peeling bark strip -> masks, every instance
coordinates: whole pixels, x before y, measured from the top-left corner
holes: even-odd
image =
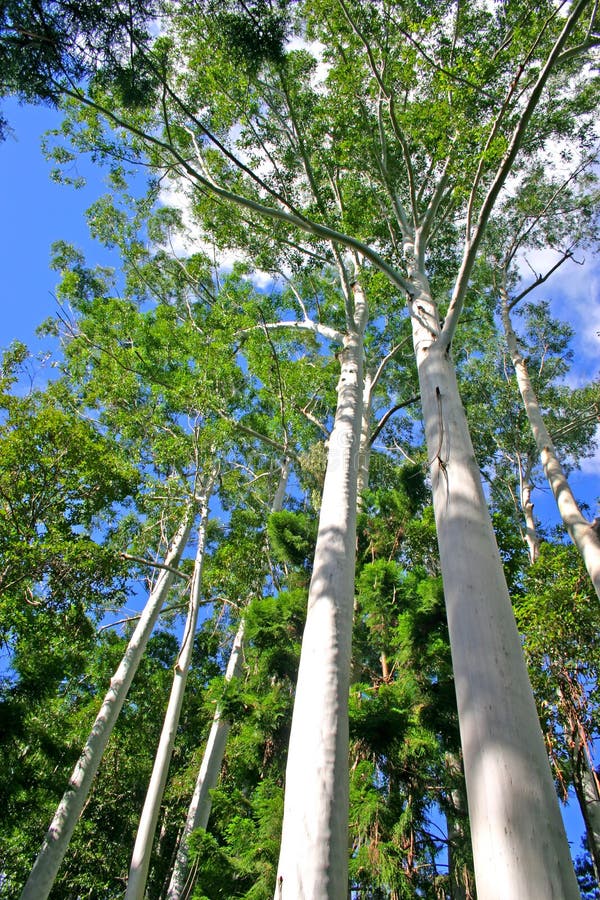
[[[362,410],[363,370],[363,337],[367,314],[364,294],[358,285],[354,285],[354,329],[346,336],[342,353],[336,417],[330,440],[322,503],[296,692],[288,755],[282,839],[275,892],[276,900],[298,900],[302,898],[346,898],[348,890],[348,694],[349,690],[355,559],[357,488]]]
[[[165,557],[166,568],[162,570],[125,652],[124,656],[110,683],[110,688],[105,697],[86,744],[73,772],[67,789],[58,807],[43,844],[21,895],[21,900],[46,900],[53,886],[57,873],[82,810],[111,733],[120,712],[150,636],[173,580],[175,569],[189,537],[194,517],[194,507],[190,505]]]

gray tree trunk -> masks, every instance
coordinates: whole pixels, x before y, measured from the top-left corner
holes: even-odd
[[[581,554],[597,595],[600,600],[600,539],[595,527],[583,515],[577,503],[560,462],[551,438],[545,425],[529,375],[525,359],[521,353],[510,318],[508,298],[505,291],[502,291],[502,318],[509,351],[527,416],[545,474],[556,502],[560,516],[573,542]]]
[[[212,488],[212,480],[210,480],[200,501],[201,509],[197,549],[191,586],[188,612],[177,660],[174,669],[173,682],[146,797],[138,828],[130,866],[126,896],[126,900],[142,900],[145,892],[155,832],[175,741],[193,651],[200,601],[209,501]]]
[[[450,791],[449,800],[454,814],[447,814],[448,842],[448,870],[450,885],[450,892],[452,900],[475,900],[472,869],[464,862],[465,854],[464,849],[468,848],[470,843],[463,826],[465,806],[464,799],[464,791],[457,786]],[[456,753],[446,753],[445,761],[449,779],[457,783],[460,779],[464,784],[464,775],[461,759]],[[462,859],[461,854],[457,852],[457,848],[463,848]]]
[[[451,360],[436,343],[440,328],[436,304],[432,302],[426,277],[416,266],[411,274],[417,291],[410,306],[428,452],[456,692],[471,829],[478,900],[578,900],[579,893],[502,566]]]
[[[580,708],[576,698],[580,696],[580,685],[565,674],[559,684],[558,692],[563,712],[568,723],[565,727],[565,736],[570,751],[572,774],[572,782],[585,826],[588,845],[596,880],[600,885],[600,785],[589,754],[589,739],[580,717]]]
[[[367,316],[366,302],[362,290],[354,285],[354,328],[349,328],[340,357],[341,367],[335,423],[330,437],[328,458],[296,692],[288,755],[282,837],[275,891],[276,900],[341,900],[348,895],[348,707],[353,608],[357,495],[363,378],[363,337]]]
[[[174,572],[162,568],[119,666],[111,680],[110,686],[81,755],[71,776],[68,787],[58,807],[21,896],[21,900],[45,900],[50,893],[74,829],[82,810],[112,730],[120,712],[152,631],[174,578]],[[189,537],[194,518],[192,505],[190,505],[165,557],[165,565],[175,568]]]
[[[589,759],[587,747],[584,741],[580,741],[576,749],[576,756],[574,768],[574,785],[585,826],[588,845],[592,861],[596,881],[600,884],[600,788],[597,776]]]
[[[227,740],[231,725],[230,721],[222,716],[221,708],[217,707],[203,756],[183,831],[180,838],[175,863],[167,891],[167,900],[180,900],[186,887],[189,853],[188,843],[190,834],[197,828],[207,828],[212,805],[211,791],[216,787],[224,756]],[[239,677],[242,669],[245,622],[242,616],[233,644],[225,675],[226,682]],[[281,471],[271,510],[275,512],[282,510],[290,469],[290,460],[285,458]]]

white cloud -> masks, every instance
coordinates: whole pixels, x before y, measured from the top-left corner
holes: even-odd
[[[580,472],[584,475],[600,478],[600,425],[596,427],[595,440],[596,447],[592,455],[582,460],[580,464]]]
[[[171,180],[161,188],[160,199],[165,206],[177,209],[181,212],[184,229],[172,232],[168,244],[165,248],[177,257],[185,258],[194,253],[203,252],[213,261],[215,270],[222,274],[231,273],[235,262],[245,262],[252,265],[252,261],[239,250],[217,248],[208,240],[191,213],[191,200],[188,187],[183,180],[178,182]],[[274,279],[271,273],[253,269],[252,275],[248,277],[257,290],[264,292],[273,285]]]
[[[574,386],[584,384],[600,375],[600,261],[589,253],[575,254],[578,262],[568,261],[556,271],[546,283],[538,288],[530,297],[550,300],[553,315],[571,325],[575,333],[573,344],[575,355],[572,377],[568,381]],[[525,285],[534,279],[534,273],[545,273],[558,259],[558,254],[551,250],[538,250],[529,252],[520,260],[519,271]]]

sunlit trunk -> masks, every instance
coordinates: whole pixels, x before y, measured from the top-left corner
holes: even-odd
[[[296,692],[288,755],[282,839],[275,891],[275,900],[342,900],[348,893],[348,705],[354,584],[357,482],[361,425],[363,351],[363,337],[367,314],[363,291],[355,285],[355,329],[348,334],[340,358],[341,367],[335,423],[330,437],[328,459]]]
[[[411,304],[414,343],[418,369],[455,683],[468,802],[478,900],[502,900],[524,898],[531,900],[575,900],[579,893],[510,600],[453,367],[448,355],[437,348],[436,339],[440,325],[424,274],[415,271],[413,279],[417,292]]]
[[[200,501],[201,508],[197,547],[187,616],[178,656],[174,668],[173,682],[151,776],[134,846],[127,885],[126,900],[143,900],[150,863],[155,832],[175,742],[194,645],[201,594],[202,573],[205,550],[209,500],[213,482],[209,482]]]
[[[167,900],[179,900],[186,886],[189,852],[188,842],[190,834],[197,828],[207,828],[212,805],[211,791],[216,787],[225,752],[227,740],[231,725],[230,721],[222,716],[222,711],[219,706],[215,713],[183,831],[180,839],[175,863],[167,892]],[[235,637],[225,675],[226,683],[238,677],[242,669],[245,622],[242,617]],[[281,510],[285,496],[290,469],[290,460],[286,459],[283,464],[271,511],[276,512]]]
[[[113,677],[86,744],[73,772],[67,789],[58,807],[43,844],[21,896],[21,900],[45,900],[50,892],[74,829],[82,810],[109,738],[140,662],[147,643],[160,612],[174,577],[173,571],[162,569],[119,666]],[[190,506],[165,558],[165,565],[171,568],[175,567],[187,543],[193,522],[193,510]]]
[[[520,351],[517,338],[511,323],[507,297],[504,291],[502,306],[502,317],[510,355],[515,371],[517,381],[528,419],[544,471],[556,502],[560,516],[573,542],[581,554],[597,595],[600,600],[600,539],[595,527],[585,518],[578,505],[559,460],[551,438],[544,423],[535,392],[531,383],[526,363]]]
[[[535,563],[539,555],[540,542],[538,536],[533,510],[534,510],[534,505],[531,499],[532,489],[532,483],[528,480],[522,480],[520,491],[520,500],[526,526],[525,539],[527,545],[529,558],[531,564]]]

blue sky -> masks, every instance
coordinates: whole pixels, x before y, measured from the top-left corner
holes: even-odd
[[[101,175],[85,160],[77,163],[79,173],[90,180],[86,187],[76,190],[69,186],[56,183],[50,179],[51,163],[45,160],[41,148],[41,138],[44,132],[60,124],[61,114],[45,107],[22,106],[13,101],[2,103],[12,131],[0,146],[0,165],[4,175],[0,237],[0,269],[2,276],[0,330],[0,347],[4,348],[14,339],[23,340],[35,353],[42,345],[34,336],[35,328],[57,309],[53,294],[57,281],[57,273],[49,269],[52,242],[61,239],[75,244],[83,250],[90,264],[111,262],[110,253],[89,237],[83,213],[105,188]]]
[[[22,106],[12,100],[3,104],[12,132],[0,146],[0,163],[4,178],[0,240],[0,263],[2,275],[0,330],[0,349],[15,339],[23,340],[35,353],[43,350],[44,345],[35,335],[35,328],[57,309],[53,295],[58,275],[49,268],[51,242],[61,239],[73,243],[84,252],[88,264],[118,265],[118,260],[106,249],[90,238],[84,217],[85,211],[98,196],[106,191],[103,172],[84,159],[77,161],[75,175],[82,175],[87,181],[86,186],[77,190],[70,186],[56,183],[50,179],[52,164],[44,158],[41,148],[41,138],[45,131],[60,124],[61,114],[46,107]],[[553,297],[553,312],[571,322],[576,332],[574,345],[576,362],[572,378],[573,384],[586,382],[600,374],[600,263],[588,260],[584,267],[568,263],[538,297]],[[591,459],[584,461],[581,472],[573,473],[572,484],[578,495],[588,503],[592,515],[598,514],[600,467],[600,451]],[[542,519],[556,521],[554,502],[546,489],[536,492],[536,511]],[[542,271],[547,261],[540,257],[530,259],[536,270]],[[40,372],[41,383],[47,373]]]
[[[61,239],[73,243],[83,251],[89,265],[118,263],[110,253],[89,237],[84,215],[86,209],[106,189],[102,174],[86,160],[77,163],[78,173],[88,179],[86,187],[76,190],[69,186],[53,183],[50,178],[51,164],[44,159],[40,145],[42,133],[60,123],[60,115],[48,108],[23,106],[11,101],[4,103],[5,114],[13,131],[0,146],[0,162],[4,177],[0,239],[0,269],[2,273],[2,290],[0,304],[0,348],[6,348],[14,338],[24,341],[34,353],[44,349],[44,344],[34,336],[36,327],[57,309],[53,294],[58,274],[49,269],[50,247],[53,241]],[[553,296],[553,312],[569,320],[576,330],[574,384],[599,375],[600,356],[600,264],[565,267],[545,296]],[[593,514],[597,514],[598,482],[600,471],[600,453],[596,453],[571,480],[579,496],[587,501]],[[546,490],[536,496],[536,513],[555,520],[554,503]],[[578,814],[573,810],[568,814],[570,834],[578,847]],[[40,370],[38,386],[42,385],[47,372]]]

